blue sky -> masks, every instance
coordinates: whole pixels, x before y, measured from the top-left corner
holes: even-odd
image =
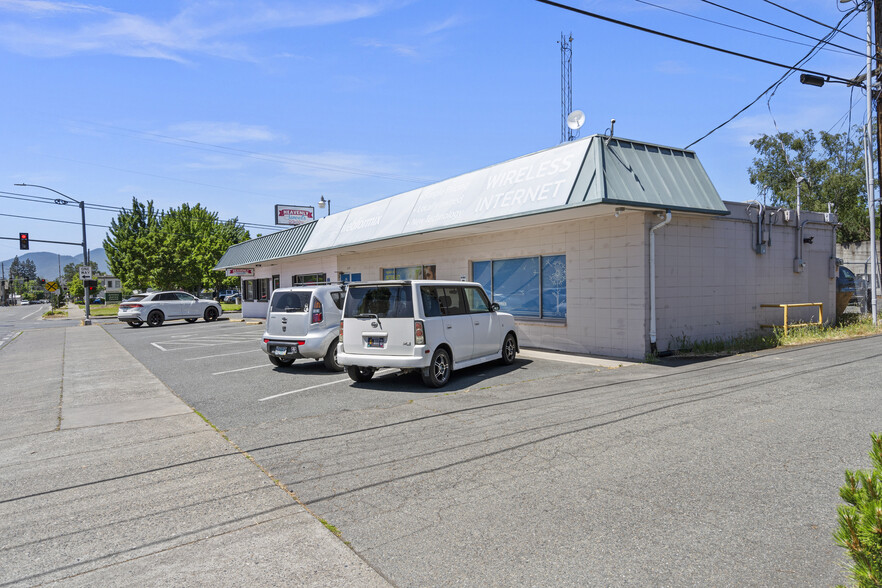
[[[0,66],[3,131],[0,143],[0,192],[52,197],[51,191],[13,186],[18,182],[45,185],[93,205],[130,206],[133,196],[165,209],[189,202],[248,223],[272,225],[274,204],[315,205],[323,194],[337,212],[560,143],[560,34],[573,35],[573,105],[587,114],[582,136],[604,132],[615,117],[617,136],[683,148],[745,106],[783,74],[785,70],[631,30],[529,0],[471,0],[103,1],[0,0]],[[842,85],[803,86],[795,74],[779,88],[768,109],[765,98],[728,125],[693,147],[724,200],[744,201],[758,196],[746,173],[755,152],[748,142],[763,133],[794,129],[844,130],[851,99],[853,123],[865,118],[865,96]],[[794,64],[815,41],[728,12],[700,0],[652,0],[661,8],[635,0],[572,1],[568,4],[599,14],[785,64]],[[13,237],[23,230],[34,239],[81,242],[78,209],[0,197],[0,214],[73,221],[71,225],[0,215],[0,236]],[[719,0],[721,4],[816,38],[828,30],[761,0]],[[805,67],[847,79],[861,73],[866,58],[834,47],[815,56]],[[777,0],[779,4],[833,26],[853,5],[829,0]],[[30,250],[74,255],[81,250],[74,246],[33,243]],[[108,226],[114,213],[89,209],[87,223]],[[866,17],[859,13],[845,31],[863,39]],[[0,240],[0,260],[19,254],[17,241]],[[866,44],[841,34],[833,42],[863,53]],[[89,247],[100,247],[106,228],[88,227]],[[721,26],[708,20],[784,38],[787,42]],[[252,236],[273,230],[250,227]]]

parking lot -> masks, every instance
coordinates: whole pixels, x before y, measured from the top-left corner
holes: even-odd
[[[510,367],[489,364],[456,372],[448,386],[439,390],[422,387],[419,376],[387,371],[366,384],[355,384],[344,374],[327,372],[319,361],[299,361],[287,369],[272,366],[257,345],[264,326],[222,321],[217,323],[169,324],[154,329],[107,325],[106,330],[172,389],[299,498],[313,513],[336,527],[354,550],[395,584],[403,586],[482,585],[830,585],[842,581],[844,554],[831,540],[844,468],[867,467],[868,434],[880,423],[875,395],[882,341],[878,338],[761,353],[677,366],[640,364],[616,368],[521,357]],[[876,375],[856,377],[856,368]]]

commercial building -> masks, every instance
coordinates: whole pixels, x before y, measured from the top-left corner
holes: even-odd
[[[504,310],[516,316],[521,346],[638,359],[654,348],[663,351],[690,342],[734,337],[782,320],[781,311],[762,304],[823,303],[825,321],[832,321],[835,296],[835,215],[770,209],[755,202],[723,202],[694,152],[613,137],[594,135],[365,205],[230,247],[215,269],[253,269],[253,278],[242,279],[243,315],[263,318],[272,289],[304,282],[431,278],[479,281]],[[790,319],[817,316],[815,307],[790,311]]]

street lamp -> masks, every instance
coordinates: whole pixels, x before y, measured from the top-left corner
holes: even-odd
[[[319,208],[324,209],[327,204],[327,214],[326,216],[331,214],[330,210],[330,206],[331,200],[329,199],[325,199],[323,195],[322,195],[320,200],[318,203]]]
[[[87,244],[85,213],[85,202],[77,200],[52,188],[40,185],[36,185],[24,183],[16,183],[15,186],[28,187],[34,187],[48,190],[61,196],[65,199],[58,198],[53,201],[57,204],[65,205],[70,202],[78,204],[81,211],[82,227],[83,240],[82,243],[83,249],[84,265],[89,265],[89,258]],[[91,324],[90,317],[90,302],[88,292],[84,289],[85,313],[85,324]]]

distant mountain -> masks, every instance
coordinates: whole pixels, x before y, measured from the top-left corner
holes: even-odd
[[[50,280],[60,277],[59,270],[59,264],[62,270],[69,263],[81,264],[83,259],[83,255],[72,256],[46,252],[29,252],[18,256],[20,261],[33,260],[36,267],[38,277]],[[106,254],[103,248],[90,250],[90,256],[91,260],[97,263],[100,271],[103,273],[109,273]],[[4,274],[8,277],[9,268],[14,258],[2,261],[4,268]]]

